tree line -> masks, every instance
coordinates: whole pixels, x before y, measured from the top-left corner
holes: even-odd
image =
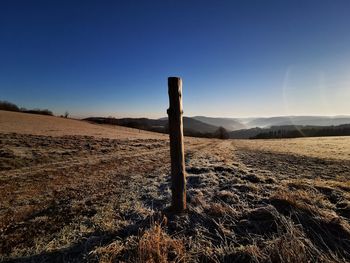
[[[23,107],[19,108],[16,104],[6,101],[0,101],[0,110],[10,111],[17,112],[27,113],[44,115],[48,115],[53,116],[53,112],[47,109],[36,109],[38,108],[32,109],[27,109]]]
[[[251,139],[262,139],[283,138],[287,138],[308,137],[312,137],[335,136],[350,136],[350,124],[342,124],[344,125],[332,126],[294,126],[276,127],[272,127],[268,130],[260,133],[255,136],[252,136]]]
[[[137,118],[123,118],[119,119],[111,117],[106,118],[104,117],[91,117],[84,119],[91,122],[101,124],[106,124],[123,126],[127,127],[156,132],[168,134],[168,120],[164,119],[159,119]],[[230,135],[226,129],[222,127],[218,127],[217,131],[211,132],[200,132],[200,131],[184,127],[184,134],[185,136],[206,138],[210,138],[229,139]]]

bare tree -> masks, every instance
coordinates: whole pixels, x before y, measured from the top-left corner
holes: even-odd
[[[217,131],[215,133],[215,137],[221,139],[229,139],[230,136],[226,129],[222,127],[219,127]]]

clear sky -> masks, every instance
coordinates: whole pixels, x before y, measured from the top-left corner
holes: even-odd
[[[309,0],[274,1],[264,0],[221,1],[191,0],[128,1],[22,0],[1,0],[0,5],[0,100],[7,100],[29,108],[37,107],[50,109],[61,115],[67,110],[74,116],[135,116],[158,117],[165,116],[168,105],[167,76],[179,76],[183,77],[184,109],[186,116],[200,115],[234,117],[292,115],[350,115],[350,0],[313,1]]]

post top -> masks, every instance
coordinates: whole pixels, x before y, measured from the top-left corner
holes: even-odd
[[[181,77],[174,76],[170,76],[170,77],[167,78],[169,79],[181,79]]]
[[[177,87],[181,87],[182,85],[182,79],[179,77],[168,77],[168,81],[169,89],[173,89]]]

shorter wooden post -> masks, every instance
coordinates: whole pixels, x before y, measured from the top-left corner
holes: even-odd
[[[183,212],[186,208],[186,183],[185,166],[184,153],[183,130],[183,119],[182,96],[182,82],[181,78],[175,77],[169,77],[168,80],[169,106],[168,113],[169,130],[170,142],[171,166],[172,194],[172,207],[171,207],[174,212]]]

